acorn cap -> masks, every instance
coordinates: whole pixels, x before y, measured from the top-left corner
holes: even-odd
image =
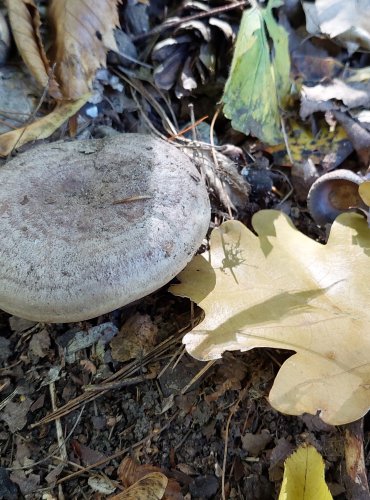
[[[359,195],[358,190],[359,186],[364,180],[362,177],[347,169],[338,169],[323,175],[316,180],[312,185],[308,193],[307,204],[310,214],[317,224],[323,225],[332,223],[339,214],[358,208],[367,208]]]
[[[70,322],[86,320],[108,312],[149,294],[167,283],[183,269],[199,247],[208,229],[210,217],[210,206],[206,188],[197,170],[188,157],[175,147],[148,135],[124,134],[113,138],[88,141],[58,142],[38,146],[18,156],[0,169],[0,308],[10,313],[30,320],[48,322]]]

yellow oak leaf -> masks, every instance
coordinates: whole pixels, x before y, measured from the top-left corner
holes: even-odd
[[[370,319],[369,296],[370,268],[370,231],[364,218],[358,214],[341,214],[333,224],[328,242],[323,246],[299,232],[284,213],[272,210],[263,210],[254,215],[252,223],[257,236],[238,221],[228,221],[212,232],[208,259],[198,255],[179,276],[181,284],[172,286],[171,290],[174,294],[189,297],[205,311],[205,319],[183,338],[189,353],[198,359],[209,360],[219,358],[226,349],[246,351],[258,347],[285,349],[296,352],[285,361],[276,377],[269,396],[272,406],[283,413],[298,415],[304,413],[319,414],[325,422],[336,425],[348,423],[362,417],[370,407]]]

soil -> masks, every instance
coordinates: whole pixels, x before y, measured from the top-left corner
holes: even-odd
[[[245,353],[228,353],[199,376],[205,365],[184,353],[181,343],[183,333],[198,314],[188,300],[175,298],[163,289],[136,304],[95,321],[77,325],[36,325],[32,327],[22,320],[11,318],[12,331],[6,314],[2,315],[2,339],[8,339],[2,353],[9,353],[6,364],[0,371],[4,397],[14,395],[0,415],[3,423],[0,435],[2,470],[5,478],[0,491],[3,498],[61,498],[61,490],[67,499],[107,498],[107,493],[97,491],[90,478],[100,478],[105,486],[121,488],[125,477],[128,484],[134,482],[136,475],[128,472],[128,478],[118,470],[122,460],[129,457],[137,464],[148,464],[159,467],[177,486],[168,498],[221,499],[223,473],[225,498],[248,499],[277,499],[282,480],[284,461],[302,442],[314,445],[326,459],[327,481],[338,499],[346,499],[342,481],[343,453],[342,430],[324,424],[317,416],[289,417],[274,411],[267,401],[268,392],[280,364],[289,354],[281,351],[255,350]],[[77,330],[88,334],[95,325],[103,325],[102,333],[110,328],[119,327],[135,315],[139,318],[148,318],[158,329],[158,344],[147,353],[128,363],[120,363],[113,360],[109,343],[98,348],[96,343],[77,352],[77,359],[67,361],[66,350],[62,346],[66,338],[76,338]],[[67,464],[60,468],[63,452],[58,446],[57,427],[59,422],[68,460]],[[51,404],[51,389],[55,395],[56,415]],[[98,389],[91,393],[85,391],[92,384],[98,384]]]

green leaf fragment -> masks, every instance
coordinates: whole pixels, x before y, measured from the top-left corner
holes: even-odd
[[[290,60],[288,48],[288,36],[284,28],[278,25],[273,16],[272,9],[281,5],[280,0],[271,0],[266,8],[261,8],[257,4],[243,14],[232,62],[230,74],[225,86],[223,98],[225,116],[230,119],[234,128],[246,134],[251,134],[268,144],[280,144],[283,140],[280,116],[280,108],[289,91],[290,85],[289,75],[290,71]]]

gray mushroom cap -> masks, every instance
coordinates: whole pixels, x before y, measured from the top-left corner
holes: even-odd
[[[210,217],[210,205],[206,189],[198,172],[188,157],[173,146],[147,135],[125,134],[113,138],[88,141],[59,142],[38,146],[18,156],[0,169],[0,308],[15,315],[35,321],[54,322],[71,322],[85,320],[106,313],[144,296],[164,285],[183,269],[199,247],[207,231]]]

